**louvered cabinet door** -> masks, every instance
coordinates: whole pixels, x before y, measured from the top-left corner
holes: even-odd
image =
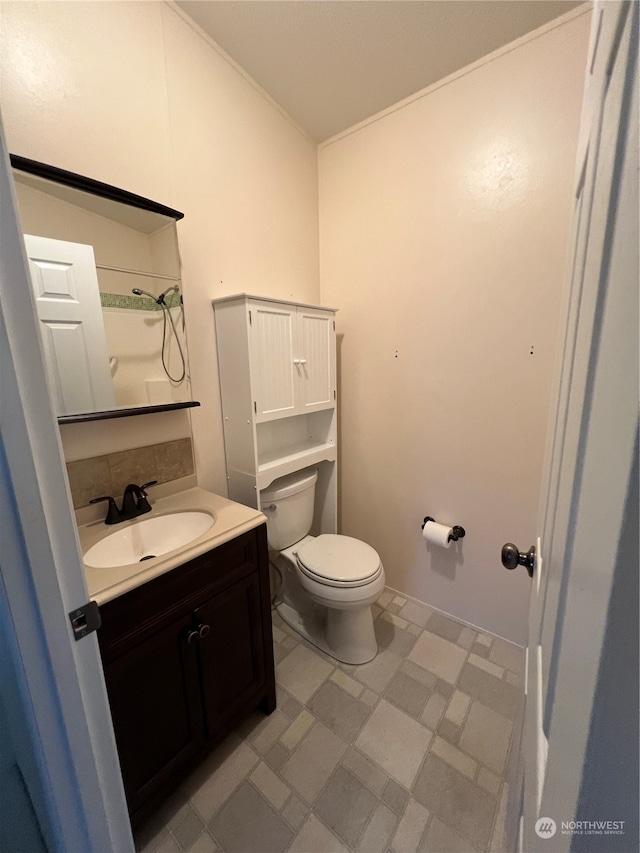
[[[298,414],[297,400],[298,366],[294,361],[297,357],[296,353],[297,339],[297,319],[296,308],[274,303],[251,302],[249,309],[249,327],[251,374],[255,422],[262,422]]]
[[[333,407],[335,403],[335,332],[333,315],[313,309],[298,308],[298,353],[296,367],[298,383],[300,412],[310,412]]]

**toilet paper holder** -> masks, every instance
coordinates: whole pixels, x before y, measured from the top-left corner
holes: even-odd
[[[449,536],[447,541],[457,541],[465,536],[466,532],[463,527],[456,525],[452,527],[452,530]],[[436,523],[434,517],[426,516],[421,526],[422,530],[428,522],[432,522]]]

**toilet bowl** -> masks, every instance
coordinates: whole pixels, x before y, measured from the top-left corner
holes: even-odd
[[[372,660],[377,653],[371,606],[384,589],[385,573],[378,554],[370,545],[351,537],[334,534],[308,535],[312,523],[317,470],[305,470],[278,480],[261,493],[261,503],[267,519],[267,534],[273,560],[282,577],[276,608],[282,619],[299,634],[334,658],[350,664],[361,664]]]

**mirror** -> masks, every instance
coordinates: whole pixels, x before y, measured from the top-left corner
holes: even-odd
[[[151,201],[82,176],[12,155],[13,174],[42,337],[45,359],[60,422],[111,417],[199,405],[192,402],[176,226],[182,214]]]

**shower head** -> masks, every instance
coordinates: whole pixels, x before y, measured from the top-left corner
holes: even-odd
[[[141,296],[144,295],[149,297],[156,301],[156,297],[152,294],[148,292],[138,288],[133,288],[132,293],[137,296]]]
[[[137,288],[132,288],[132,293],[137,296],[145,295],[153,299],[156,303],[160,305],[164,304],[166,295],[172,292],[177,293],[179,292],[179,287],[177,284],[168,288],[157,297],[147,291]]]

